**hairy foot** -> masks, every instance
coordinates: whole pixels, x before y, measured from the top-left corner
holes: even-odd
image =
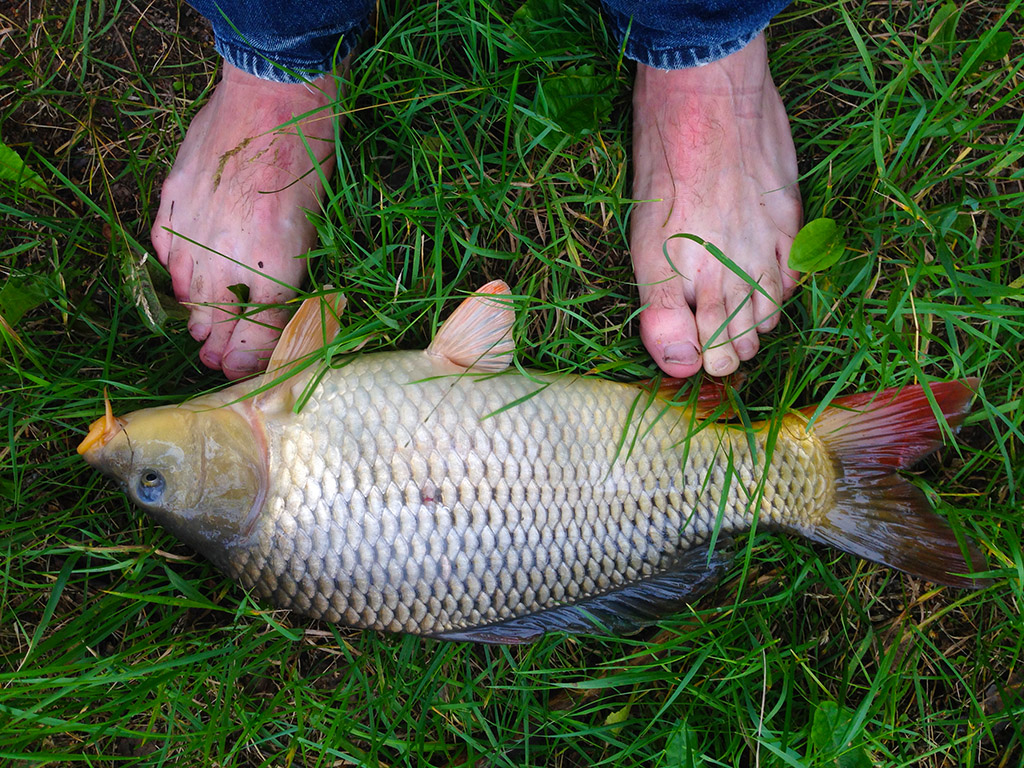
[[[726,376],[757,353],[759,335],[778,324],[780,302],[793,291],[796,276],[787,266],[790,248],[802,221],[795,150],[786,112],[769,72],[765,39],[762,34],[742,50],[712,64],[692,69],[664,71],[638,65],[634,95],[634,198],[640,200],[631,216],[631,253],[643,308],[640,318],[642,340],[657,364],[671,376],[686,377],[703,368],[714,376]],[[746,277],[739,275],[699,242],[680,235],[691,234],[717,247]]]
[[[246,285],[250,304],[277,304],[292,297],[306,274],[306,261],[301,257],[315,244],[316,232],[304,210],[317,208],[323,187],[302,137],[306,139],[325,176],[332,172],[334,123],[329,107],[337,93],[336,80],[330,75],[307,84],[284,84],[261,80],[225,63],[222,78],[210,100],[193,119],[162,189],[161,204],[150,235],[158,258],[169,270],[176,297],[190,308],[189,331],[203,344],[199,357],[209,368],[220,369],[230,378],[239,378],[264,368],[287,316],[283,309],[269,309],[240,317],[239,297],[230,288]],[[316,109],[315,114],[289,125],[281,125]]]

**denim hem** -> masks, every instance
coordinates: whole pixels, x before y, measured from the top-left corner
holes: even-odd
[[[281,83],[297,84],[307,82],[333,72],[335,68],[356,46],[367,25],[363,23],[343,34],[336,49],[336,54],[329,58],[311,59],[301,59],[279,54],[265,54],[258,51],[251,46],[215,36],[215,50],[231,65],[245,72],[261,79]]]
[[[691,46],[674,49],[651,49],[635,44],[627,38],[623,53],[627,58],[656,69],[669,70],[700,67],[726,57],[744,48],[760,34],[765,27],[734,39],[713,45]]]
[[[791,0],[601,0],[609,30],[619,42],[621,52],[626,58],[658,69],[667,70],[699,67],[724,58],[742,49],[757,37]]]

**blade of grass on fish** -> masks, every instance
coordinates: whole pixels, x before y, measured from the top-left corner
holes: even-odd
[[[736,472],[734,462],[734,453],[730,443],[726,452],[726,461],[723,470],[724,474],[713,525],[708,544],[708,562],[710,563],[711,557],[716,547],[721,531],[731,491],[730,487]],[[708,474],[710,478],[710,469]]]
[[[533,398],[553,384],[557,383],[557,380],[540,383],[538,387],[526,394],[507,403],[501,407],[490,412],[483,417],[487,419],[515,408]],[[473,376],[475,379],[477,376],[490,377],[503,375],[501,373],[481,374],[472,374],[470,371],[456,375],[461,376]]]
[[[659,401],[655,389],[639,388],[636,393],[624,418],[622,430],[616,442],[616,447],[613,462],[620,459],[628,460],[632,455],[634,449],[640,440],[654,428],[654,424],[673,408],[669,403],[663,403],[649,425],[641,432],[640,427],[643,422],[645,413]],[[628,449],[623,456],[622,449],[628,445]],[[630,437],[632,425],[637,426]],[[611,465],[608,472],[612,471]]]

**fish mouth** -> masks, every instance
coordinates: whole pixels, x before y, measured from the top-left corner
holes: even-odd
[[[104,392],[105,414],[92,423],[86,436],[77,448],[77,453],[88,460],[87,454],[95,449],[101,448],[108,444],[124,427],[124,423],[113,415],[112,407],[106,389]]]

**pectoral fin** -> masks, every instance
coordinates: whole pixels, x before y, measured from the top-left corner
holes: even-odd
[[[500,280],[495,280],[482,287],[462,303],[443,324],[426,351],[428,355],[446,360],[464,369],[479,372],[499,372],[506,369],[512,362],[514,346],[511,332],[515,317],[508,284]]]
[[[294,371],[305,363],[309,356],[317,352],[333,340],[340,329],[339,318],[348,300],[340,291],[306,299],[284,329],[271,357],[261,383],[261,387],[268,387],[254,397],[255,405],[264,410],[275,405],[285,405],[290,408],[290,389],[286,381]],[[289,400],[287,404],[279,402],[282,398]]]

